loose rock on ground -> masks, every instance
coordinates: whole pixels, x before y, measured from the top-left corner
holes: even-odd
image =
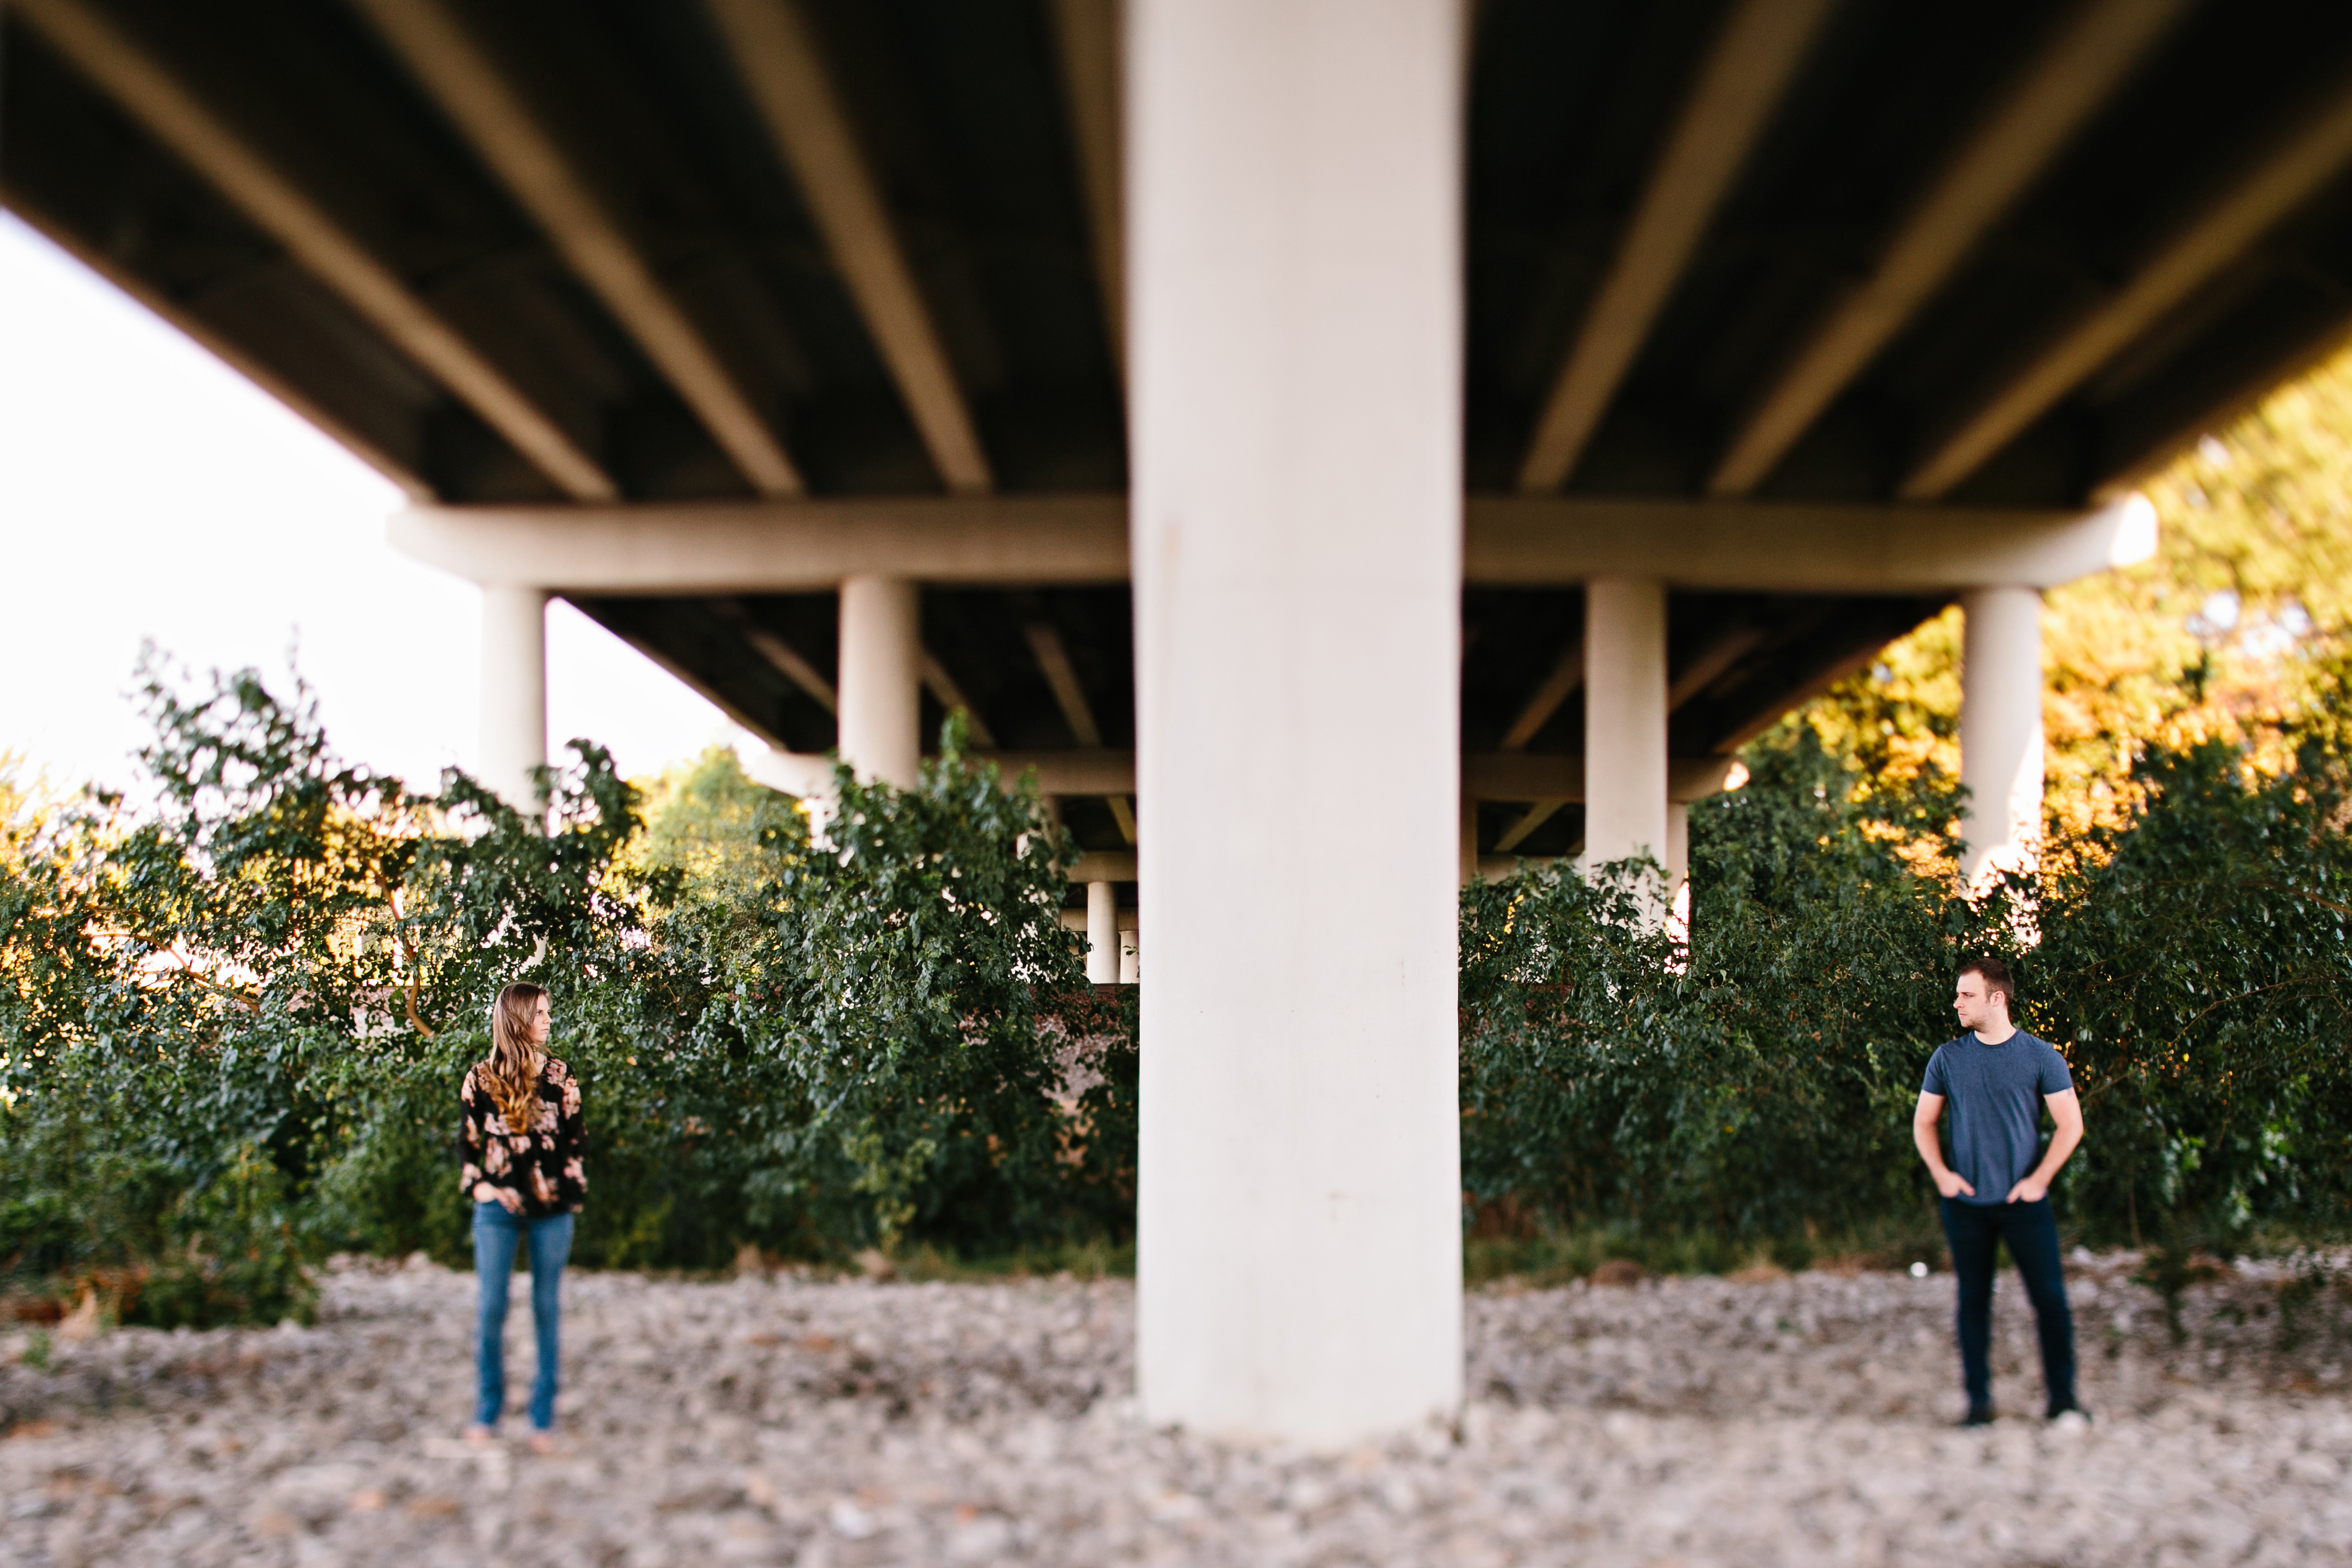
[[[2013,1278],[2001,1284],[1997,1314],[1999,1424],[1960,1431],[1948,1278],[1871,1273],[1476,1290],[1467,1300],[1468,1402],[1460,1418],[1336,1454],[1213,1439],[1146,1426],[1132,1401],[1132,1287],[1122,1281],[904,1284],[759,1274],[698,1283],[577,1271],[566,1279],[564,1452],[540,1458],[514,1439],[478,1452],[456,1439],[469,1407],[471,1277],[432,1267],[341,1263],[329,1273],[318,1326],[197,1333],[125,1330],[53,1347],[44,1368],[27,1363],[27,1335],[0,1336],[0,1563],[1041,1563],[2132,1564],[2352,1562],[2347,1297],[2250,1266],[2189,1291],[2177,1340],[2161,1300],[2113,1258],[2072,1271],[2090,1426],[2043,1425],[2030,1316]],[[518,1403],[530,1365],[528,1308],[518,1301],[508,1359]]]

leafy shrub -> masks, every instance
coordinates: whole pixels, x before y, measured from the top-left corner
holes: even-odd
[[[1966,953],[2002,953],[2021,979],[2020,1022],[2066,1054],[2084,1105],[2089,1135],[2055,1189],[2068,1222],[2096,1240],[2161,1243],[2178,1257],[2195,1245],[2239,1245],[2265,1226],[2307,1236],[2339,1234],[2352,1219],[2352,887],[2341,703],[2313,715],[2287,771],[2260,772],[2233,746],[2151,751],[2137,765],[2138,809],[2125,824],[2056,847],[2038,877],[2015,877],[1973,904],[1952,895],[1954,791],[1936,778],[1874,791],[1800,725],[1751,752],[1752,782],[1693,809],[1693,924],[1686,948],[1643,926],[1636,887],[1654,868],[1626,865],[1594,883],[1534,870],[1465,893],[1462,984],[1465,1189],[1490,1231],[1627,1227],[1658,1237],[1700,1235],[1800,1256],[1812,1238],[1924,1234],[1932,1195],[1910,1144],[1908,1120],[1928,1054],[1957,1030],[1948,1007],[1952,975]]]
[[[487,1008],[499,985],[526,974],[553,991],[562,1053],[589,1096],[593,1185],[575,1254],[590,1265],[721,1264],[746,1243],[796,1255],[837,1254],[907,1237],[957,1250],[1121,1241],[1131,1230],[1133,1108],[1132,1016],[1090,991],[1057,914],[1069,853],[1034,795],[1008,795],[951,749],[910,792],[842,781],[840,811],[823,842],[779,796],[757,795],[751,844],[719,878],[626,853],[640,826],[634,793],[593,744],[546,775],[548,816],[525,817],[460,773],[428,798],[333,757],[309,703],[280,704],[249,671],[189,696],[150,669],[152,811],[126,822],[114,798],[89,796],[14,837],[0,862],[0,1259],[17,1288],[95,1276],[138,1279],[136,1316],[173,1323],[268,1320],[306,1310],[305,1261],[334,1247],[468,1256],[454,1149],[457,1082],[487,1050]]]

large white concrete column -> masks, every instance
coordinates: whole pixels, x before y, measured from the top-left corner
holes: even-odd
[[[2042,834],[2044,777],[2042,709],[2041,595],[2036,588],[2016,586],[1975,589],[1963,595],[1965,622],[1960,731],[1963,783],[1969,791],[1963,883],[1973,887],[1989,868],[2023,868],[2032,863]]]
[[[1088,982],[1097,984],[1117,984],[1118,978],[1119,949],[1116,886],[1108,880],[1087,883],[1087,971]]]
[[[1656,579],[1600,577],[1586,584],[1585,846],[1580,862],[1589,868],[1645,853],[1664,865],[1672,851],[1668,828],[1666,597],[1664,584]]]
[[[879,779],[905,789],[916,784],[921,753],[919,603],[918,584],[903,577],[873,574],[852,576],[842,584],[839,599],[838,750],[860,779]]]
[[[541,802],[531,773],[547,763],[545,612],[550,595],[541,588],[483,585],[482,599],[478,768],[480,780],[520,811],[531,813]]]
[[[1133,581],[1137,622],[1142,915],[1154,931],[1153,981],[1143,990],[1138,1383],[1148,1418],[1202,1430],[1339,1444],[1455,1407],[1462,1380],[1455,962],[1461,466],[1461,13],[1456,0],[1134,0],[1128,16]],[[1344,940],[1292,900],[1254,896],[1264,887],[1314,889],[1316,909],[1346,910]],[[1364,738],[1378,734],[1384,761],[1366,765]]]

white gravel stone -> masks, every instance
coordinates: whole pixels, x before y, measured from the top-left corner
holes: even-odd
[[[2292,1276],[2251,1267],[2190,1291],[2176,1344],[2161,1303],[2114,1257],[2074,1266],[2084,1394],[2096,1422],[2044,1426],[2030,1315],[2012,1279],[1998,1300],[1996,1396],[2015,1417],[1961,1432],[1949,1278],[1877,1274],[1478,1290],[1468,1300],[1470,1401],[1458,1419],[1339,1454],[1215,1441],[1142,1426],[1131,1395],[1132,1289],[1123,1283],[892,1284],[757,1276],[698,1283],[577,1271],[567,1279],[562,1454],[458,1442],[470,1391],[471,1278],[428,1267],[342,1263],[329,1272],[317,1328],[173,1334],[131,1329],[55,1349],[46,1370],[23,1363],[24,1335],[0,1349],[0,1564],[792,1563],[1047,1563],[2113,1564],[2352,1562],[2352,1404],[2342,1386],[2352,1300],[2330,1289],[2281,1324]],[[509,1373],[520,1401],[531,1362],[527,1305],[510,1321]]]

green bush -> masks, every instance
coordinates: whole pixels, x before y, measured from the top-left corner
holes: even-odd
[[[555,994],[558,1041],[589,1098],[592,1188],[574,1253],[588,1265],[716,1266],[747,1245],[799,1256],[841,1256],[877,1242],[992,1252],[1124,1240],[1132,1229],[1133,1014],[1091,992],[1058,914],[1069,851],[1034,793],[1006,793],[951,747],[909,792],[841,781],[841,808],[822,843],[783,799],[758,791],[752,832],[721,878],[628,853],[640,826],[635,795],[592,744],[547,774],[549,818],[527,820],[460,773],[427,798],[333,758],[308,703],[281,704],[248,672],[189,696],[150,671],[152,809],[126,821],[115,798],[90,796],[14,834],[0,857],[0,1286],[56,1290],[96,1276],[141,1280],[133,1312],[152,1321],[260,1321],[305,1311],[306,1262],[343,1247],[465,1260],[469,1205],[456,1181],[457,1083],[487,1049],[487,1007],[499,984],[528,976]]]
[[[467,1260],[468,1205],[455,1182],[456,1085],[487,1048],[487,1006],[500,984],[528,976],[554,992],[557,1043],[588,1096],[592,1185],[574,1254],[590,1266],[716,1267],[742,1249],[837,1261],[874,1246],[941,1276],[977,1259],[1119,1258],[1133,1238],[1138,1058],[1136,990],[1096,991],[1059,917],[1070,848],[1035,798],[965,757],[957,729],[906,791],[841,777],[823,825],[709,761],[685,782],[693,830],[643,835],[638,798],[589,743],[546,774],[548,816],[526,819],[459,773],[426,797],[334,758],[306,702],[281,703],[247,673],[189,694],[151,674],[150,807],[96,795],[0,826],[0,1289],[100,1296],[148,1322],[265,1321],[309,1311],[309,1264],[337,1247]],[[2002,952],[2023,981],[2022,1022],[2066,1052],[2085,1101],[2090,1138],[2057,1190],[2068,1224],[2092,1239],[2152,1242],[2172,1259],[2272,1231],[2335,1236],[2352,1219],[2352,875],[2344,700],[2337,686],[2270,773],[2221,746],[2150,753],[2127,824],[2053,850],[2042,871],[1971,903],[1950,890],[1958,792],[1942,780],[1891,788],[1793,726],[1748,752],[1751,781],[1692,810],[1693,930],[1684,944],[1643,919],[1655,868],[1627,865],[1595,881],[1535,870],[1465,890],[1461,908],[1461,1098],[1466,1215],[1496,1264],[1552,1269],[1607,1257],[1685,1268],[1918,1247],[1935,1224],[1907,1123],[1927,1055],[1950,1034],[1949,982],[1964,952]]]
[[[1967,953],[2001,953],[2021,979],[2020,1021],[2065,1053],[2085,1106],[2088,1137],[2056,1189],[2067,1222],[2097,1241],[2235,1247],[2266,1227],[2307,1236],[2340,1234],[2352,1213],[2352,968],[2347,775],[2330,710],[2316,716],[2290,771],[2264,774],[2229,746],[2150,752],[2138,766],[2143,805],[2126,826],[2055,848],[2038,878],[2014,878],[1972,904],[1949,890],[1957,792],[1933,779],[1906,791],[1874,790],[1800,727],[1752,751],[1748,785],[1693,808],[1693,929],[1684,949],[1639,918],[1646,866],[1623,865],[1595,883],[1535,870],[1466,891],[1461,929],[1465,1189],[1489,1232],[1631,1230],[1801,1255],[1820,1237],[1857,1246],[1929,1231],[1932,1194],[1910,1144],[1909,1117],[1928,1054],[1957,1030],[1948,1005],[1953,973]]]

